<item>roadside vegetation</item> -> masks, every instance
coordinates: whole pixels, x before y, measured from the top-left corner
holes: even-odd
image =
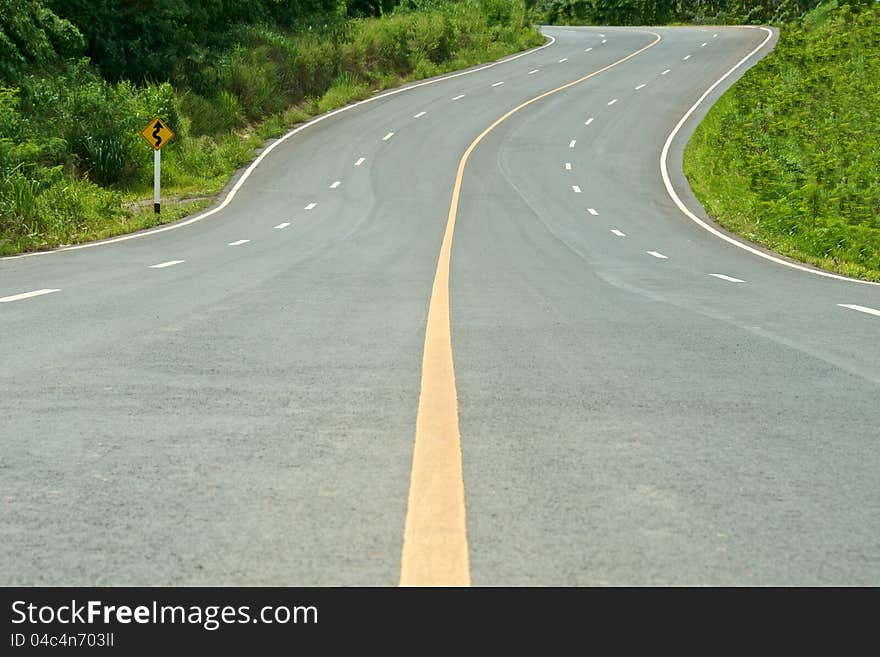
[[[486,61],[543,43],[541,35],[527,22],[524,0],[353,0],[265,0],[237,1],[154,0],[146,12],[139,3],[118,3],[111,0],[0,0],[0,255],[47,248],[114,235],[173,220],[209,204],[237,168],[249,162],[267,138],[274,137],[314,115],[369,96],[377,90]],[[156,217],[151,208],[152,155],[138,131],[159,114],[177,134],[163,152],[163,213]]]
[[[806,12],[818,5],[820,0],[562,0],[537,0],[532,10],[537,22],[558,25],[650,25],[673,24],[782,24],[796,20]]]
[[[833,2],[820,6],[783,31],[774,52],[756,65],[715,104],[694,134],[685,151],[684,169],[693,189],[710,216],[726,228],[781,253],[837,273],[880,281],[880,55],[880,3],[870,2],[840,6]]]

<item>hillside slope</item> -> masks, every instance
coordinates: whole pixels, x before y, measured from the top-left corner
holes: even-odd
[[[880,281],[880,41],[880,2],[838,6],[834,1],[809,12],[797,26],[783,28],[776,50],[755,66],[717,102],[696,131],[685,151],[684,170],[694,191],[708,213],[724,227],[783,254],[835,272]]]

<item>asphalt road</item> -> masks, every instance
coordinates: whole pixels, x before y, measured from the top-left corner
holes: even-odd
[[[660,173],[660,153],[672,129],[705,90],[766,39],[766,31],[747,28],[546,28],[555,43],[510,61],[382,97],[308,126],[267,153],[224,209],[193,224],[110,244],[0,262],[0,585],[396,585],[400,580],[405,524],[415,505],[430,518],[434,507],[408,498],[416,469],[413,458],[426,342],[426,326],[454,185],[460,183],[448,289],[466,526],[467,577],[475,585],[774,584],[880,584],[880,288],[793,269],[733,246],[687,218],[671,199]],[[772,46],[772,41],[707,97],[671,145],[671,183],[686,205],[704,217],[681,175],[681,149],[711,102]],[[594,76],[521,107],[483,137],[457,178],[460,159],[476,137],[507,112],[542,94],[610,66]]]

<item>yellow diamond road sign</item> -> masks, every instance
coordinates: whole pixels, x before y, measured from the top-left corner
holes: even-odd
[[[169,142],[173,138],[174,134],[160,118],[156,117],[141,131],[141,135],[146,139],[155,150],[159,150]]]

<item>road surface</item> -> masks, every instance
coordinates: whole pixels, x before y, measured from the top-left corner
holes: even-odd
[[[766,29],[695,28],[545,28],[553,42],[520,57],[376,98],[313,124],[272,148],[222,209],[196,222],[123,241],[0,262],[0,560],[3,585],[379,585],[438,583],[486,585],[880,584],[880,287],[819,276],[762,257],[726,242],[681,212],[661,176],[660,153],[678,122],[710,87],[752,51],[758,51],[713,90],[669,144],[669,186],[698,217],[705,217],[681,175],[681,152],[692,129],[714,100],[774,44]]]

